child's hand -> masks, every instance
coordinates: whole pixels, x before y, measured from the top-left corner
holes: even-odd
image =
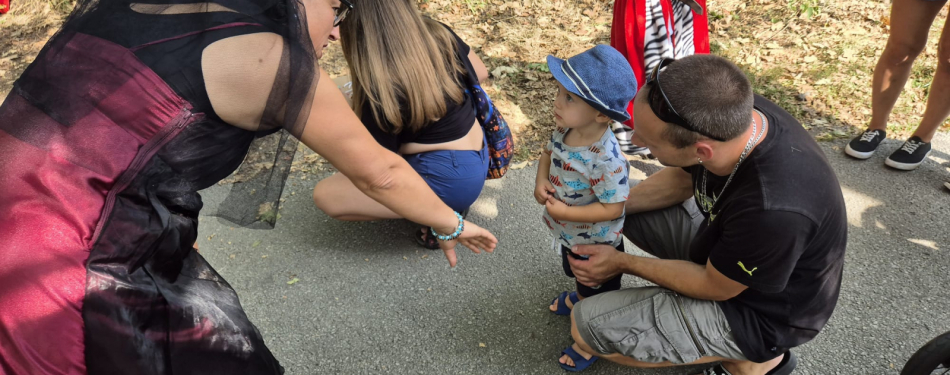
[[[548,214],[553,218],[557,220],[562,220],[568,207],[565,203],[559,200],[552,195],[549,195],[544,203],[546,207]]]
[[[546,180],[536,182],[536,188],[534,192],[534,196],[537,202],[542,205],[546,204],[549,196],[553,196],[557,194],[555,189],[550,181]]]

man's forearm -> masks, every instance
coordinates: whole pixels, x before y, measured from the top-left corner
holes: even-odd
[[[634,186],[630,190],[630,194],[625,206],[627,214],[645,212],[669,207],[681,203],[693,196],[691,175],[679,168],[667,167]]]
[[[642,257],[628,254],[624,254],[622,268],[625,273],[637,276],[652,282],[660,286],[677,292],[688,297],[699,299],[721,301],[729,298],[733,295],[723,295],[721,290],[710,289],[711,284],[708,280],[705,266],[688,261],[680,260],[671,260]]]

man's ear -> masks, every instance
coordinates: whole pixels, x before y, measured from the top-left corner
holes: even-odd
[[[695,149],[696,156],[702,160],[709,160],[713,158],[715,153],[711,145],[708,143],[701,140],[694,145]]]

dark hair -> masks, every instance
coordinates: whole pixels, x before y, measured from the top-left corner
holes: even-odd
[[[750,125],[754,99],[750,82],[742,71],[735,65],[726,59],[712,55],[703,54],[685,57],[670,64],[660,73],[663,91],[678,114],[698,131],[723,139],[730,140],[742,134]],[[678,148],[688,147],[703,138],[703,135],[674,124],[668,124],[662,136]]]

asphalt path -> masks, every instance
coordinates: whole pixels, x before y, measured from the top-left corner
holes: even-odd
[[[289,374],[562,374],[556,362],[561,350],[571,344],[569,318],[552,315],[546,306],[556,294],[573,287],[573,280],[563,276],[559,258],[551,249],[551,237],[540,218],[542,208],[532,197],[536,165],[510,172],[503,179],[488,182],[469,219],[493,232],[500,240],[495,253],[477,255],[460,248],[458,268],[450,269],[441,252],[418,248],[409,234],[417,228],[403,220],[357,223],[334,221],[313,206],[310,196],[319,176],[293,173],[285,191],[280,220],[274,230],[237,229],[215,217],[201,216],[199,243],[201,253],[237,291],[248,314]],[[950,328],[950,194],[942,185],[950,177],[950,136],[938,133],[930,160],[913,172],[896,172],[882,165],[885,157],[901,143],[888,139],[874,158],[861,162],[842,155],[845,140],[821,144],[838,175],[848,208],[849,238],[842,292],[834,316],[817,339],[795,350],[801,360],[796,374],[898,374],[902,365],[920,345]],[[650,370],[627,368],[601,360],[585,372],[591,374],[692,374],[698,371],[685,368]],[[654,161],[632,161],[631,178],[641,179],[660,168]],[[202,192],[210,209],[225,195],[226,185]],[[644,281],[628,275],[624,286],[649,285]]]

